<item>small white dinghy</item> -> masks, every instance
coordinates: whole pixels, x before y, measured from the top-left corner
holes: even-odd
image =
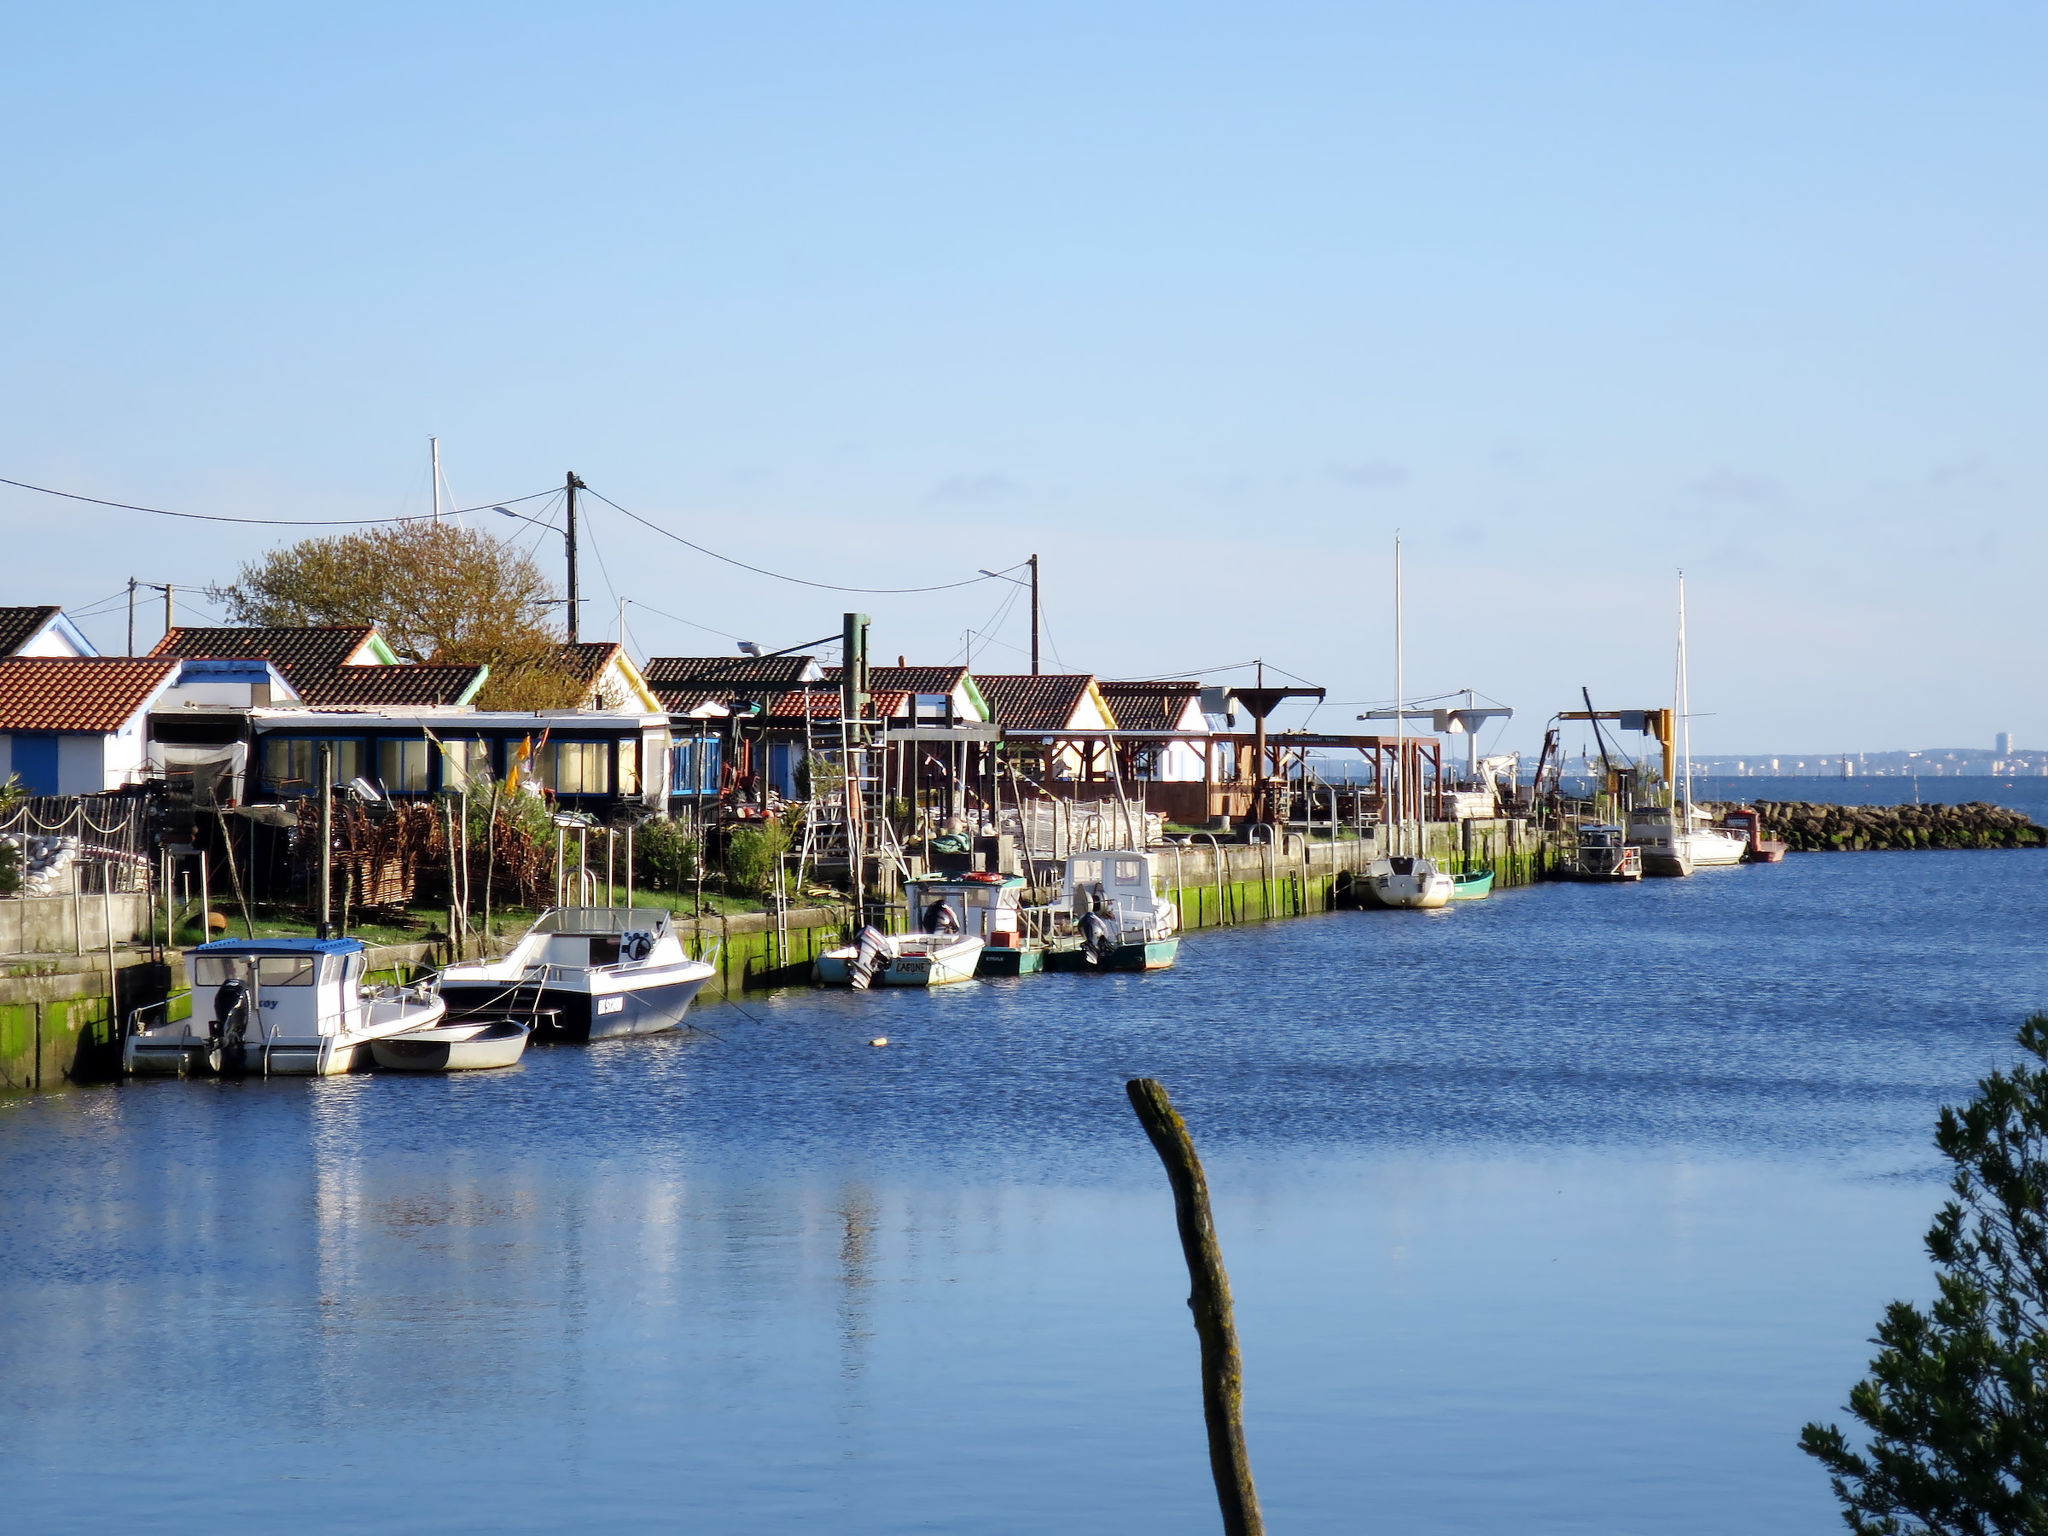
[[[514,1018],[458,1020],[374,1040],[370,1045],[375,1063],[380,1069],[427,1072],[492,1069],[514,1066],[521,1058],[532,1032],[530,1025]]]

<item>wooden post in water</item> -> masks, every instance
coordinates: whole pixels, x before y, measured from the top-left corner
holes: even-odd
[[[1242,1366],[1228,1280],[1213,1224],[1205,1176],[1187,1128],[1160,1082],[1142,1078],[1126,1082],[1131,1104],[1166,1169],[1175,1199],[1177,1222],[1191,1281],[1190,1307],[1200,1343],[1204,1409],[1212,1469],[1226,1536],[1263,1536],[1264,1529],[1246,1449],[1242,1423]]]

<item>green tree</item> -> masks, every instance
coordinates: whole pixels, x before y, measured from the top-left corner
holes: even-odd
[[[764,896],[773,888],[774,872],[777,860],[790,844],[789,829],[779,820],[768,820],[758,825],[733,830],[728,839],[724,868],[727,885],[732,891]]]
[[[1937,1297],[1925,1311],[1905,1302],[1892,1302],[1878,1328],[1870,1376],[1851,1389],[1848,1409],[1867,1431],[1868,1442],[1859,1452],[1838,1427],[1807,1424],[1800,1445],[1827,1468],[1847,1524],[1860,1536],[2048,1536],[2048,1015],[2036,1014],[2018,1032],[2029,1061],[1984,1079],[1970,1104],[1941,1111],[1936,1144],[1955,1167],[1951,1195],[1926,1237],[1937,1271]]]
[[[550,626],[556,590],[529,555],[482,532],[451,523],[413,522],[312,539],[276,549],[244,567],[227,596],[228,613],[237,622],[261,625],[372,624],[403,661],[489,665],[492,673],[477,701],[487,708],[538,709],[572,705],[583,685],[560,666],[559,639]]]

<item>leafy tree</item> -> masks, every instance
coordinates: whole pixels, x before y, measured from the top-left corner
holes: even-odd
[[[575,702],[583,687],[559,665],[559,638],[548,625],[556,590],[529,555],[482,532],[450,523],[415,521],[345,534],[314,538],[274,550],[244,567],[227,596],[228,612],[238,622],[261,625],[372,624],[404,661],[490,665],[491,675],[477,701],[482,707],[520,709],[562,708]]]
[[[778,858],[790,845],[789,831],[781,821],[770,819],[758,825],[736,829],[729,836],[724,866],[726,881],[730,889],[746,894],[765,895],[773,888],[774,872]]]
[[[2048,1532],[2048,1015],[2036,1014],[2020,1030],[2018,1041],[2032,1061],[1984,1079],[1970,1104],[1941,1111],[1936,1144],[1955,1166],[1952,1194],[1926,1238],[1937,1272],[1938,1297],[1925,1312],[1906,1302],[1891,1303],[1878,1330],[1870,1377],[1852,1388],[1848,1407],[1870,1436],[1860,1453],[1835,1426],[1805,1425],[1801,1447],[1827,1467],[1848,1526],[1860,1536],[2042,1536]]]

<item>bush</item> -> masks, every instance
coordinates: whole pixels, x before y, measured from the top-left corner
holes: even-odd
[[[21,883],[21,850],[11,839],[0,838],[0,896],[13,896],[19,891]]]
[[[640,826],[635,833],[635,882],[645,887],[663,892],[681,892],[699,877],[700,844],[688,835],[682,824],[671,820],[655,820]]]
[[[1954,1167],[1951,1195],[1925,1240],[1937,1270],[1937,1297],[1925,1311],[1905,1301],[1892,1302],[1878,1328],[1870,1376],[1851,1388],[1848,1407],[1865,1431],[1860,1449],[1837,1426],[1805,1425],[1801,1447],[1827,1469],[1846,1522],[1858,1536],[2027,1536],[2048,1529],[2048,1017],[2036,1014],[2019,1032],[2024,1064],[1983,1079],[1973,1102],[1942,1110],[1935,1142]]]
[[[734,891],[758,896],[768,894],[773,888],[774,871],[778,857],[789,847],[790,839],[787,828],[779,821],[768,821],[757,827],[745,827],[734,831],[729,837],[725,863],[725,874],[728,887]]]

